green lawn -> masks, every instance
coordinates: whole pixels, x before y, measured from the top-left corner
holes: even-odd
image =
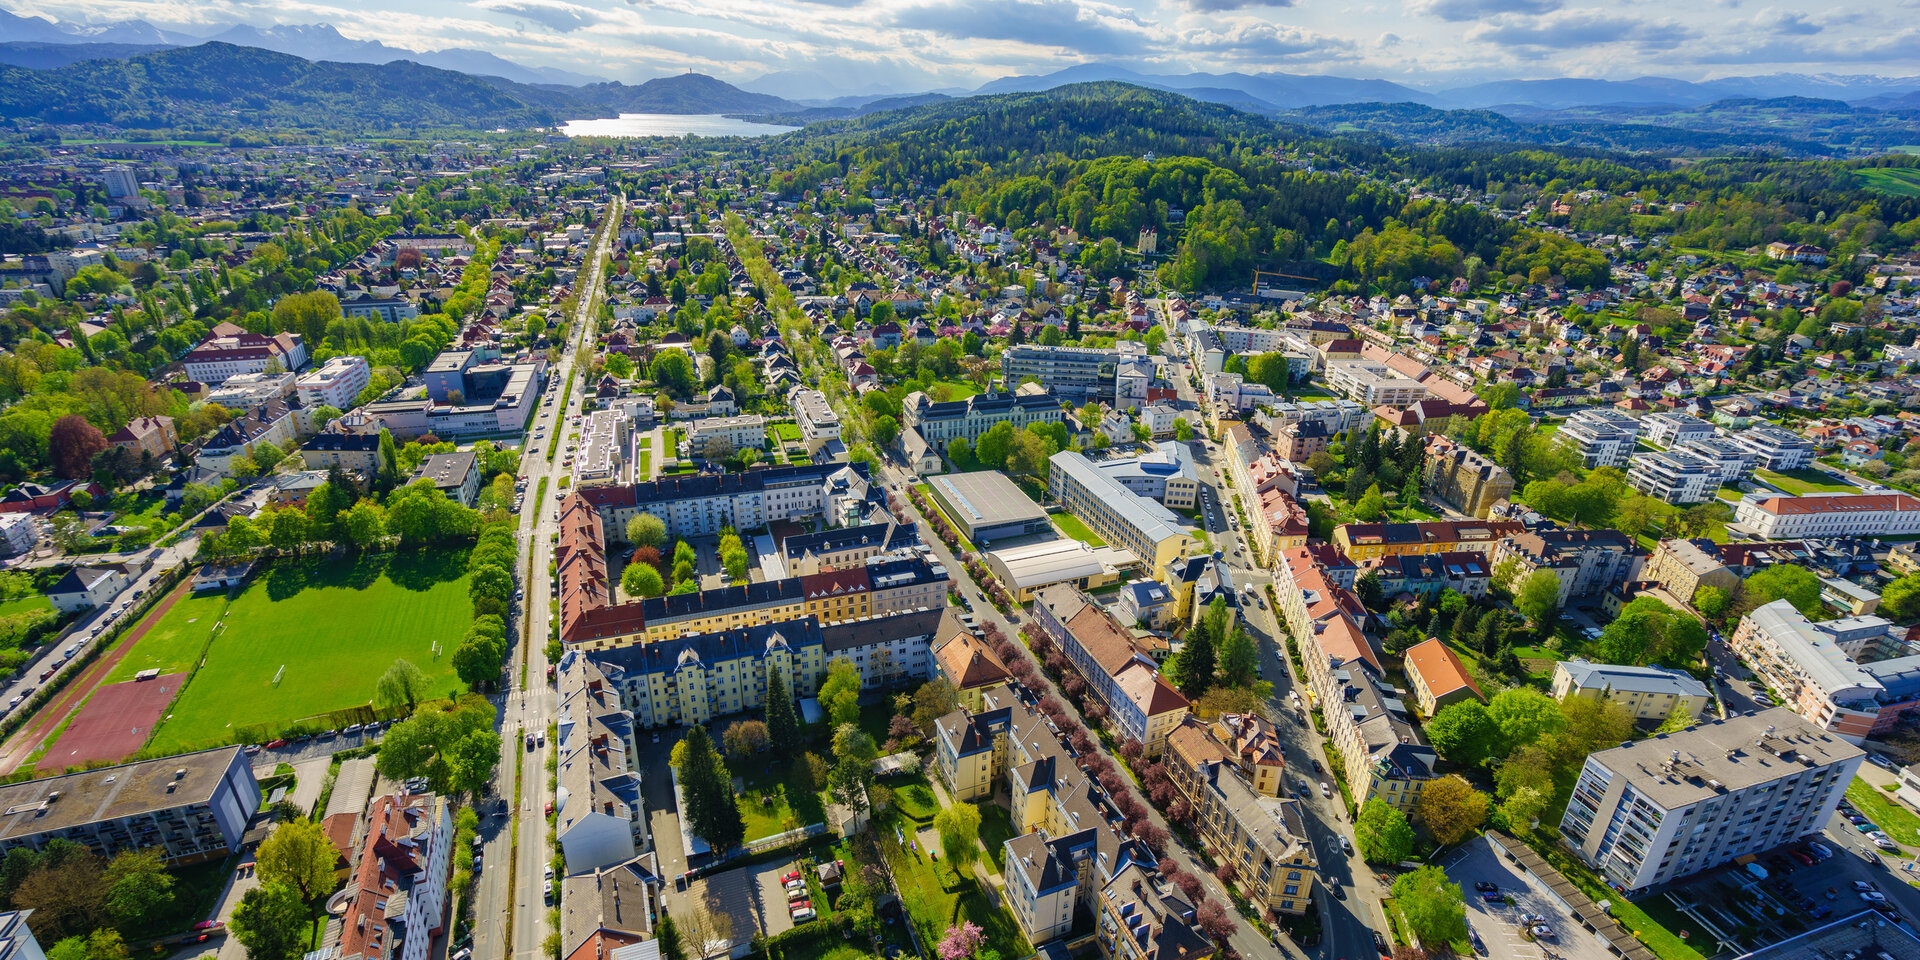
[[[46,595],[34,594],[23,597],[0,601],[0,617],[7,617],[31,611],[52,609],[50,600]]]
[[[222,614],[219,599],[178,603],[159,624],[152,666],[190,662],[199,629],[209,616],[223,616],[227,623],[208,648],[207,658],[172,705],[150,746],[159,751],[182,752],[242,739],[248,726],[267,726],[275,733],[302,719],[369,704],[377,677],[396,659],[405,658],[427,674],[428,689],[439,695],[458,692],[450,653],[469,626],[472,611],[466,585],[465,550],[436,551],[278,562],[260,572]],[[146,640],[127,658],[138,666]],[[271,682],[283,665],[286,673],[277,688]]]
[[[981,927],[985,934],[985,946],[1003,957],[1025,957],[1033,953],[1009,911],[994,907],[971,874],[959,877],[944,858],[934,862],[924,849],[915,854],[899,845],[890,824],[877,828],[879,842],[911,918],[925,943],[935,945],[951,927],[966,919]]]
[[[1863,182],[1866,189],[1898,196],[1911,197],[1920,197],[1920,171],[1912,168],[1865,168],[1854,172]]]
[[[996,803],[988,802],[980,804],[981,818],[980,837],[986,849],[988,859],[995,873],[1004,872],[1004,843],[1016,835],[1007,810]]]
[[[1876,824],[1898,843],[1905,847],[1920,846],[1920,818],[1886,793],[1857,776],[1848,786],[1846,797],[1861,813]]]
[[[1065,535],[1096,547],[1106,546],[1105,541],[1087,527],[1084,522],[1069,513],[1063,512],[1050,516],[1054,523]]]
[[[781,759],[768,754],[757,758],[768,762],[730,761],[729,768],[743,779],[745,788],[736,800],[745,822],[745,838],[750,841],[777,834],[809,824],[826,822],[824,797],[793,781],[797,771],[780,769]],[[796,775],[806,776],[803,770]]]
[[[895,804],[901,813],[923,824],[930,824],[940,809],[937,799],[925,775],[917,774],[888,778],[886,785],[893,792]]]
[[[769,425],[769,430],[776,444],[786,442],[800,442],[802,437],[796,423],[776,422]]]
[[[191,671],[205,649],[215,626],[227,609],[227,595],[221,592],[183,597],[157,621],[107,676],[106,682],[111,683],[132,679],[136,674],[148,669],[157,669],[164,673]]]
[[[1756,471],[1756,477],[1793,495],[1802,495],[1818,492],[1857,492],[1859,488],[1849,483],[1837,481],[1823,471],[1807,468],[1783,473],[1762,469]]]
[[[937,402],[945,402],[967,399],[980,393],[979,388],[970,381],[956,380],[943,380],[927,385],[927,394]]]

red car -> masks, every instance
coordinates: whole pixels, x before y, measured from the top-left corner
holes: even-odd
[[[196,931],[201,931],[221,929],[224,927],[223,922],[215,920],[209,920],[196,923],[193,928]]]
[[[802,874],[798,871],[794,871],[780,877],[783,885],[791,882],[800,878]]]
[[[799,911],[811,909],[810,901],[804,900],[793,902],[788,904],[790,913],[800,912]]]
[[[288,741],[284,739],[274,739],[263,745],[267,749],[275,749],[287,746]]]
[[[544,812],[549,815],[553,814],[554,810],[554,803],[550,800],[545,803],[545,808]]]

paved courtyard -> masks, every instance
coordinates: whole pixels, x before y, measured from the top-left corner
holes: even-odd
[[[1467,900],[1467,920],[1472,930],[1478,934],[1491,960],[1610,960],[1614,957],[1598,936],[1582,926],[1572,912],[1541,883],[1497,852],[1491,839],[1476,838],[1441,864],[1450,880],[1460,885]],[[1529,913],[1544,916],[1554,937],[1538,942],[1528,940],[1521,932],[1521,917]],[[1511,903],[1488,903],[1473,886],[1484,881],[1494,883]]]

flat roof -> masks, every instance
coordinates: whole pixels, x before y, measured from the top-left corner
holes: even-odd
[[[231,746],[184,755],[166,757],[0,786],[0,840],[30,836],[211,801],[228,769],[234,765],[240,747]]]
[[[990,551],[988,555],[997,560],[1012,581],[1009,586],[1020,589],[1101,574],[1109,569],[1098,554],[1089,544],[1068,537]]]
[[[937,476],[930,481],[930,488],[939,499],[953,521],[966,525],[970,530],[1046,519],[1046,512],[1003,473],[997,470]]]
[[[1135,493],[1077,451],[1064,451],[1053,456],[1050,461],[1053,470],[1064,470],[1092,494],[1107,503],[1148,540],[1157,544],[1173,537],[1188,537],[1177,516],[1160,503]]]
[[[1864,751],[1836,735],[1817,729],[1783,706],[1702,723],[1681,731],[1661,735],[1592,754],[1588,761],[1629,777],[1635,789],[1668,810],[1801,774],[1810,767],[1861,761]]]
[[[1899,925],[1888,921],[1876,911],[1863,907],[1859,912],[1740,956],[1735,960],[1798,960],[1805,957],[1828,958],[1855,956],[1866,958],[1890,956],[1897,960],[1920,960],[1920,939]]]

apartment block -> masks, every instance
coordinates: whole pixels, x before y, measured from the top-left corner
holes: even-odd
[[[349,896],[339,920],[339,939],[328,947],[329,956],[373,960],[424,960],[444,927],[454,834],[453,811],[444,798],[419,795],[382,796],[373,802],[358,856],[350,871]]]
[[[39,849],[54,838],[72,841],[107,859],[126,849],[155,849],[169,866],[186,865],[224,858],[240,846],[242,835],[261,805],[261,794],[248,759],[237,746],[189,753],[0,786],[0,851],[22,848]]]
[[[1661,447],[1671,447],[1682,441],[1705,438],[1714,435],[1715,429],[1711,423],[1686,414],[1668,413],[1653,413],[1642,418],[1640,422],[1646,433],[1646,439],[1651,443]]]
[[[742,449],[762,450],[766,443],[766,419],[757,415],[703,418],[692,421],[686,431],[687,448],[691,456],[708,460],[721,460]]]
[[[1904,536],[1920,533],[1920,500],[1904,494],[1857,494],[1835,493],[1796,496],[1750,493],[1741,499],[1735,510],[1736,522],[1761,539],[1770,540],[1815,537]]]
[[[1159,755],[1169,732],[1188,714],[1189,702],[1162,676],[1152,656],[1134,646],[1127,633],[1097,601],[1071,586],[1044,587],[1035,596],[1032,609],[1035,626],[1054,641],[1087,681],[1089,690],[1106,708],[1111,730],[1122,738],[1138,740],[1150,755]]]
[[[1453,505],[1462,512],[1480,518],[1487,518],[1496,503],[1511,496],[1514,484],[1511,474],[1503,467],[1451,438],[1431,436],[1426,439],[1424,475],[1426,488],[1432,495]]]
[[[798,428],[809,454],[815,453],[830,441],[838,440],[841,435],[841,422],[823,392],[813,388],[795,387],[788,395],[789,404],[794,414]]]
[[[1560,601],[1563,607],[1570,599],[1604,593],[1613,586],[1635,580],[1645,558],[1630,538],[1617,530],[1549,530],[1521,534],[1502,540],[1492,555],[1493,568],[1497,570],[1509,560],[1516,562],[1515,584],[1541,569],[1552,571],[1561,581]]]
[[[281,333],[270,337],[249,332],[232,323],[222,323],[182,358],[183,370],[190,379],[209,384],[219,384],[236,375],[265,372],[274,366],[283,371],[296,371],[308,360],[308,350],[299,334]]]
[[[1204,724],[1191,718],[1174,731],[1169,743],[1175,759],[1168,764],[1169,778],[1190,806],[1197,835],[1215,858],[1234,865],[1242,887],[1260,905],[1288,915],[1301,915],[1310,907],[1318,865],[1304,827],[1297,800],[1259,790],[1243,777],[1230,749]],[[1271,774],[1277,792],[1279,773]],[[1233,715],[1244,726],[1246,717]]]
[[[1349,559],[1359,561],[1383,556],[1425,554],[1459,551],[1471,551],[1491,555],[1501,539],[1523,533],[1526,527],[1517,521],[1429,521],[1410,523],[1357,523],[1340,525],[1334,529],[1333,544]]]
[[[1716,498],[1720,483],[1720,474],[1714,463],[1690,454],[1670,451],[1636,453],[1631,456],[1627,478],[1630,485],[1640,492],[1670,505],[1681,506],[1712,501]]]
[[[627,521],[645,512],[663,519],[669,536],[684,537],[717,534],[728,526],[742,531],[760,528],[775,520],[787,520],[804,525],[818,522],[829,528],[857,526],[885,516],[885,495],[879,486],[871,483],[868,465],[838,463],[767,468],[740,473],[679,475],[622,486],[597,486],[578,492],[616,540],[624,538]]]
[[[1690,601],[1701,586],[1711,586],[1730,596],[1743,578],[1721,560],[1718,544],[1706,538],[1690,539],[1675,538],[1662,541],[1657,545],[1642,574],[1644,579],[1656,582],[1674,596],[1684,601]]]
[[[1559,827],[1565,839],[1592,868],[1629,895],[1817,833],[1833,813],[1865,754],[1847,741],[1809,725],[1783,707],[1701,724],[1589,755]]]
[[[1816,727],[1856,743],[1891,728],[1903,716],[1920,709],[1920,650],[1907,640],[1905,630],[1878,616],[1855,617],[1812,623],[1785,599],[1762,605],[1744,617],[1730,640],[1730,646],[1782,699],[1782,704]]]
[[[1131,551],[1158,577],[1163,576],[1169,563],[1185,555],[1193,541],[1180,524],[1179,518],[1159,503],[1137,494],[1076,451],[1063,451],[1050,458],[1049,484],[1051,496],[1109,544]]]
[[[1560,443],[1570,446],[1581,458],[1588,469],[1602,467],[1623,467],[1634,450],[1640,427],[1639,421],[1625,413],[1609,408],[1594,408],[1580,411],[1566,421],[1557,434]]]
[[[1429,391],[1425,385],[1400,373],[1385,363],[1368,359],[1329,360],[1325,362],[1324,378],[1329,389],[1370,409],[1384,406],[1398,408],[1409,406],[1426,398]]]
[[[1755,461],[1754,455],[1731,439],[1715,436],[1707,436],[1679,441],[1669,448],[1669,453],[1690,455],[1707,461],[1712,467],[1720,484],[1734,484],[1749,479],[1753,473]]]
[[[1632,666],[1597,664],[1577,659],[1557,662],[1552,679],[1552,694],[1557,699],[1574,696],[1608,700],[1621,705],[1632,719],[1662,723],[1674,714],[1691,719],[1713,700],[1706,686],[1683,671],[1653,666]]]
[[[1358,564],[1363,574],[1371,573],[1378,579],[1384,596],[1436,597],[1448,590],[1473,598],[1485,597],[1492,585],[1492,561],[1486,554],[1470,551],[1449,551],[1430,554],[1391,555],[1371,558]]]
[[[1113,402],[1116,376],[1121,356],[1120,350],[1067,346],[1050,346],[1028,343],[1009,347],[1001,355],[1002,387],[1011,391],[1029,377],[1034,378],[1042,388],[1076,405],[1091,400]]]
[[[1104,960],[1138,960],[1157,946],[1184,960],[1205,960],[1213,954],[1212,942],[1195,926],[1194,907],[1156,870],[1157,858],[1145,845],[1128,837],[1127,823],[1109,794],[1076,763],[1076,754],[1016,685],[986,693],[981,710],[960,709],[935,721],[936,766],[955,798],[991,803],[998,787],[1007,789],[1014,837],[1004,842],[1007,903],[1028,940],[1045,951],[1050,943],[1097,933]]]
[[[350,355],[332,357],[317,369],[301,375],[295,382],[295,391],[306,407],[329,406],[342,410],[351,408],[355,400],[368,384],[370,379],[370,366],[364,358]]]
[[[556,670],[559,704],[556,745],[559,783],[555,830],[570,874],[617,865],[647,851],[650,840],[633,714],[623,706],[619,691],[587,656],[564,657]]]
[[[1483,692],[1478,688],[1458,657],[1437,638],[1432,638],[1408,648],[1404,656],[1405,668],[1417,705],[1424,716],[1432,717],[1441,709],[1453,703],[1469,699],[1485,700]]]
[[[1815,445],[1811,440],[1779,427],[1767,424],[1759,424],[1732,435],[1732,442],[1751,453],[1758,467],[1778,472],[1807,468],[1814,459]]]

